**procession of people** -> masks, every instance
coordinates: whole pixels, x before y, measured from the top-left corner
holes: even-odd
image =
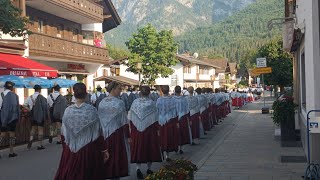
[[[97,92],[91,95],[88,102],[89,95],[83,83],[76,83],[73,87],[74,104],[67,106],[67,100],[60,93],[60,85],[55,85],[51,94],[45,99],[41,94],[41,85],[34,85],[35,93],[28,97],[24,105],[30,110],[31,127],[30,139],[27,147],[31,149],[36,133],[38,137],[38,150],[46,149],[42,142],[44,137],[43,128],[44,122],[48,117],[57,132],[57,144],[62,144],[63,149],[55,180],[78,179],[118,179],[129,175],[129,163],[136,163],[136,175],[138,179],[142,179],[147,175],[152,174],[152,162],[170,161],[171,153],[184,153],[183,147],[188,144],[195,145],[200,143],[199,139],[203,137],[231,112],[230,103],[230,94],[216,89],[214,93],[212,88],[196,88],[190,87],[182,89],[179,85],[174,88],[174,93],[170,93],[169,86],[165,85],[158,86],[155,90],[147,86],[140,86],[138,90],[130,87],[124,93],[122,87],[118,82],[110,82],[106,88],[107,93],[103,92],[101,87],[97,87]],[[7,108],[12,112],[10,116],[5,113],[1,113],[2,124],[0,141],[4,139],[3,133],[10,132],[10,158],[18,155],[13,151],[15,126],[19,116],[19,109],[13,108],[19,105],[18,99],[11,89],[15,84],[9,81],[6,85],[7,90],[2,95],[1,102],[3,112]],[[146,164],[148,168],[144,171],[141,164]],[[49,140],[52,144],[52,133]]]

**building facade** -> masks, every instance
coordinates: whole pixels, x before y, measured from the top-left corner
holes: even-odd
[[[28,28],[32,33],[28,36],[26,46],[28,47],[26,55],[28,58],[57,69],[60,77],[84,82],[89,90],[93,89],[93,77],[95,72],[101,67],[109,61],[109,55],[104,38],[103,33],[118,26],[121,22],[119,17],[110,0],[26,0],[15,0],[16,5],[22,9],[24,14],[29,17],[31,23]]]
[[[319,11],[320,7],[320,2],[317,0],[286,0],[285,12],[286,18],[284,25],[284,47],[287,51],[292,53],[294,57],[294,97],[296,102],[299,106],[296,118],[296,129],[300,129],[301,134],[301,138],[306,154],[308,149],[307,136],[307,115],[310,110],[320,110],[320,93],[319,95],[320,83],[319,79],[320,77],[320,55],[319,51],[320,47],[320,40],[319,27],[320,15]],[[311,129],[310,138],[310,145],[311,161],[318,163],[320,162],[320,134],[318,130],[319,126],[316,126]],[[310,121],[313,123],[320,123],[319,120],[320,113],[310,113]]]

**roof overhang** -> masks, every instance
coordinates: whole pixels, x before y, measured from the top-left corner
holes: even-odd
[[[98,3],[104,7],[103,14],[104,18],[103,23],[103,32],[106,32],[112,29],[117,27],[117,26],[121,24],[121,19],[114,6],[111,0],[102,0],[98,2],[96,3]]]

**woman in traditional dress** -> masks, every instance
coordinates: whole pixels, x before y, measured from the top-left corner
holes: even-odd
[[[137,163],[137,179],[143,179],[143,175],[141,171],[141,163],[147,163],[148,168],[147,173],[148,175],[153,173],[151,169],[152,162],[161,162],[162,160],[160,148],[159,133],[158,115],[155,101],[149,98],[150,90],[149,86],[141,86],[141,98],[136,99],[133,103],[129,112],[128,119],[130,120],[131,138],[132,143],[130,148],[131,152],[131,163]]]
[[[168,85],[164,85],[160,87],[163,94],[163,96],[159,98],[158,97],[157,103],[156,103],[159,116],[160,131],[161,149],[164,154],[167,161],[170,160],[169,155],[170,152],[178,152],[179,140],[180,136],[179,129],[179,123],[176,109],[175,104],[175,100],[170,96],[169,95],[169,87]]]
[[[175,100],[176,110],[178,114],[180,136],[179,145],[179,153],[182,154],[183,154],[183,150],[182,149],[183,145],[190,144],[190,133],[191,131],[189,123],[189,110],[188,101],[186,97],[181,95],[181,88],[180,86],[176,86],[175,89],[175,96],[172,98]]]
[[[68,107],[66,110],[62,119],[62,130],[61,134],[63,150],[59,166],[54,180],[92,180],[90,179],[100,180],[104,179],[102,172],[103,161],[108,159],[108,153],[107,149],[104,149],[102,145],[104,143],[103,139],[100,135],[100,124],[97,111],[94,107],[84,102],[87,95],[86,86],[82,83],[78,83],[73,86],[74,95],[77,100],[75,104]]]
[[[122,90],[121,85],[113,81],[108,85],[107,90],[109,92],[109,96],[105,98],[100,102],[98,110],[98,114],[99,116],[106,147],[109,151],[110,155],[110,159],[105,163],[104,168],[105,174],[104,179],[118,179],[129,175],[129,168],[127,147],[126,140],[126,134],[130,134],[125,130],[128,130],[127,118],[127,114],[124,102],[120,99],[120,95]]]
[[[193,86],[188,88],[189,96],[185,97],[187,98],[189,107],[190,115],[189,119],[191,128],[192,138],[192,145],[195,145],[199,139],[200,137],[200,109],[199,105],[198,100],[194,95],[194,90]]]

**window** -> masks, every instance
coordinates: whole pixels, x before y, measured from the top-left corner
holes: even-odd
[[[57,28],[57,32],[56,36],[59,38],[63,38],[63,36],[64,26],[62,25],[58,25]]]
[[[200,70],[199,68],[200,74],[208,75],[209,74],[209,70],[204,68],[200,68]]]
[[[78,29],[73,29],[72,32],[72,40],[74,41],[78,41],[78,36],[79,32]]]
[[[300,59],[301,67],[301,104],[304,109],[306,109],[306,76],[305,72],[306,74],[305,67],[305,53],[304,50],[301,54],[301,61]]]
[[[44,33],[44,21],[40,19],[38,19],[38,33]]]
[[[191,74],[191,67],[189,66],[184,66],[184,73]]]

